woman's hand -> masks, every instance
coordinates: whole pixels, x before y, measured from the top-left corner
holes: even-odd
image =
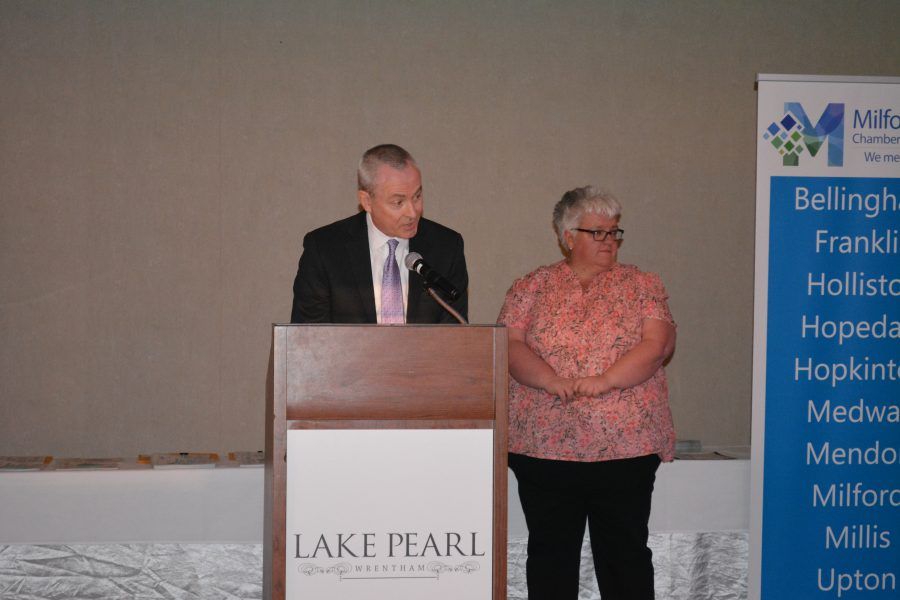
[[[576,380],[553,375],[552,377],[548,377],[546,381],[541,386],[543,390],[550,394],[558,397],[564,401],[570,401],[575,399],[576,395],[576,390],[575,388]]]
[[[525,340],[526,335],[523,329],[508,328],[509,338],[509,371],[511,376],[521,384],[544,391],[565,401],[572,401],[575,397],[575,380],[558,376],[552,368],[529,348]]]
[[[575,393],[579,396],[597,397],[610,391],[615,388],[605,375],[585,377],[575,380],[574,384]]]
[[[641,341],[599,375],[578,379],[575,387],[577,395],[586,396],[597,396],[615,389],[626,389],[647,381],[657,371],[661,368],[665,360],[672,354],[675,344],[675,329],[673,325],[665,321],[649,318],[643,320]]]

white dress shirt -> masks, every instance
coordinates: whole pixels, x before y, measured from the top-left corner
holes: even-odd
[[[381,296],[384,263],[389,254],[388,242],[391,238],[387,236],[375,226],[369,213],[367,212],[366,217],[373,286],[377,322],[382,323]],[[395,255],[400,272],[404,315],[404,322],[406,318],[408,294],[409,269],[404,266],[404,261],[409,252],[409,239],[394,238],[399,242],[395,250]]]

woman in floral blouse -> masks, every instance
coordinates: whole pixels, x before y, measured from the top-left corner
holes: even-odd
[[[587,522],[599,588],[603,599],[653,599],[653,567],[647,542],[652,490],[659,462],[673,459],[675,436],[669,407],[663,363],[675,349],[675,326],[666,301],[667,294],[659,276],[616,262],[623,231],[618,226],[622,207],[615,198],[589,186],[568,191],[554,209],[553,220],[566,260],[539,268],[512,283],[497,322],[508,326],[510,383],[509,464],[515,474],[529,533],[526,573],[530,600],[578,598],[581,547]]]

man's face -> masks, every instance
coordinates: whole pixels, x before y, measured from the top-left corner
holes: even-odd
[[[374,224],[381,232],[390,237],[408,239],[414,237],[417,231],[418,224],[423,212],[423,199],[420,170],[414,165],[408,164],[402,169],[396,169],[388,165],[382,164],[378,168],[373,186],[374,190],[372,194],[362,190],[358,191],[359,204],[371,215]]]

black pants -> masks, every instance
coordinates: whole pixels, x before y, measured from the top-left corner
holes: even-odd
[[[589,530],[596,576],[602,600],[652,600],[654,596],[654,576],[651,550],[647,547],[648,525],[655,474],[660,462],[658,455],[598,462],[580,462],[539,459],[517,454],[509,454],[509,465],[517,478],[519,494],[529,532],[526,570],[529,600],[575,600],[578,596],[581,553],[586,521]]]

